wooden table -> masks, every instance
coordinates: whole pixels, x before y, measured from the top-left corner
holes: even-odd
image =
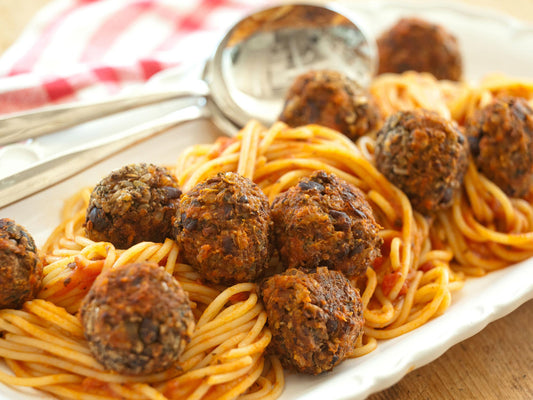
[[[496,400],[533,399],[533,299],[507,316],[490,324],[478,334],[454,346],[433,362],[410,373],[398,383],[388,389],[370,396],[368,400],[446,400],[450,399],[461,400],[473,399]],[[0,15],[2,19],[0,26],[0,54],[4,51],[18,36],[34,14],[50,0],[0,0]],[[462,0],[467,3],[493,8],[516,17],[533,22],[533,0]],[[524,279],[533,279],[533,277],[524,277]],[[528,57],[533,56],[530,51]]]

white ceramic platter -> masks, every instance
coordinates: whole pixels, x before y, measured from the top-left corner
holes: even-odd
[[[321,400],[362,399],[395,383],[410,371],[435,359],[453,345],[477,333],[490,322],[509,313],[533,296],[533,260],[529,260],[481,278],[469,279],[462,291],[454,295],[452,306],[444,314],[414,331],[392,340],[381,342],[377,350],[361,358],[345,361],[331,373],[315,377],[288,375],[282,399]],[[458,37],[464,58],[466,79],[476,81],[490,72],[501,72],[514,76],[533,78],[533,26],[495,13],[450,2],[423,2],[373,1],[349,3],[347,5],[372,34],[377,34],[393,23],[401,16],[416,15],[443,25]],[[63,200],[83,186],[93,185],[112,169],[133,162],[151,162],[171,165],[182,150],[190,144],[212,142],[218,134],[210,122],[200,121],[183,125],[127,150],[47,190],[0,210],[0,217],[10,217],[28,229],[40,245],[58,222]],[[70,133],[78,135],[88,134],[96,128],[100,134],[106,135],[140,120],[147,120],[166,110],[161,108],[132,114],[128,118],[116,117],[77,128]],[[30,390],[23,390],[0,385],[0,399],[13,399],[30,400],[47,397]],[[53,138],[39,144],[42,154],[50,152],[54,145]]]

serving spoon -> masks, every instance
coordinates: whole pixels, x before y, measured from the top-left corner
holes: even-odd
[[[182,97],[211,97],[228,119],[241,126],[253,118],[267,124],[273,123],[281,111],[283,98],[288,87],[297,75],[310,69],[333,68],[344,72],[362,84],[366,84],[375,70],[375,47],[356,23],[332,6],[298,4],[278,6],[256,12],[242,19],[230,29],[219,44],[210,62],[210,78],[189,82],[183,82],[174,90],[153,91],[134,95],[123,96],[96,102],[67,104],[48,107],[39,110],[10,115],[0,118],[0,146],[54,132],[98,118],[134,108]]]
[[[242,19],[229,30],[218,45],[211,59],[207,62],[200,80],[186,84],[175,90],[154,92],[84,104],[61,105],[0,118],[0,145],[43,135],[98,118],[134,108],[178,98],[189,97],[201,99],[199,103],[174,112],[106,139],[90,143],[78,149],[71,150],[0,180],[0,207],[43,189],[74,174],[130,145],[183,122],[201,118],[211,118],[217,127],[232,136],[252,118],[268,125],[272,124],[282,110],[285,94],[297,75],[312,69],[334,69],[342,72],[364,85],[368,84],[376,69],[376,52],[375,45],[356,22],[336,7],[305,4],[287,4],[258,11]]]

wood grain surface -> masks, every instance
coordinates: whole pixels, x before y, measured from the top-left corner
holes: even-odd
[[[521,306],[509,315],[490,324],[478,334],[452,347],[436,360],[410,373],[392,387],[370,396],[368,400],[467,400],[472,399],[495,400],[520,400],[533,399],[533,299]],[[0,55],[17,38],[37,11],[51,0],[0,0]],[[464,0],[465,3],[491,8],[529,22],[533,22],[533,0]],[[529,57],[533,57],[533,53],[525,51]],[[524,279],[533,279],[533,277],[524,277]]]
[[[24,28],[35,14],[39,10],[46,4],[50,2],[50,0],[0,0],[0,54],[4,52],[17,38],[22,32]]]

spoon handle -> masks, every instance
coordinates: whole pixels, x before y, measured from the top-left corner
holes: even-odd
[[[195,105],[183,108],[161,117],[138,126],[121,132],[105,139],[89,143],[77,148],[69,150],[54,157],[36,164],[26,169],[0,180],[0,208],[1,208],[72,176],[98,162],[116,153],[125,148],[159,133],[181,123],[211,116],[210,111],[206,106]]]
[[[203,80],[196,80],[179,85],[181,86],[176,90],[166,91],[155,91],[125,96],[118,96],[95,102],[73,103],[57,105],[36,110],[0,117],[0,146],[59,131],[79,124],[127,110],[183,97],[204,97],[208,95],[209,91],[208,85]]]

